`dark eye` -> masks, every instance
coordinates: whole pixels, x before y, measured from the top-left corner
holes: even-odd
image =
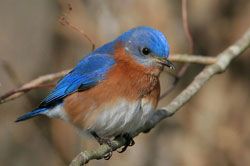
[[[151,52],[149,48],[146,47],[142,49],[142,53],[145,55],[151,54],[149,53]]]

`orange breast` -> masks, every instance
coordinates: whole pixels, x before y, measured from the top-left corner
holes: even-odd
[[[160,86],[158,76],[155,75],[156,72],[160,73],[162,69],[156,68],[147,68],[141,65],[134,61],[132,57],[126,54],[124,48],[117,47],[114,55],[116,63],[112,69],[106,74],[106,79],[94,87],[90,89],[81,92],[77,92],[67,97],[64,101],[64,108],[73,124],[81,128],[85,128],[93,123],[100,112],[102,107],[107,103],[110,105],[115,104],[118,98],[123,98],[129,101],[134,101],[140,99],[144,97],[152,101],[155,108],[157,105],[160,92]]]

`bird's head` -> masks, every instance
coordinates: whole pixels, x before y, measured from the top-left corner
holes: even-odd
[[[169,46],[167,41],[165,37],[162,32],[159,31],[150,27],[141,26],[136,28],[135,28],[128,30],[130,31],[125,32],[120,36],[116,40],[122,42],[124,47],[128,54],[132,56],[136,61],[145,66],[166,66],[172,69],[174,69],[174,65],[168,60],[169,52]]]

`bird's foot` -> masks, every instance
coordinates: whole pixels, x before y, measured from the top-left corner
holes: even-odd
[[[130,134],[126,133],[122,135],[121,135],[125,140],[126,141],[125,144],[120,151],[118,149],[117,152],[120,153],[124,153],[122,152],[126,151],[127,147],[129,146],[133,146],[135,143],[132,136]]]
[[[105,154],[103,158],[106,160],[108,160],[112,157],[113,147],[110,139],[106,138],[102,138],[98,136],[95,132],[93,132],[91,133],[100,145],[107,144],[111,149],[106,155]]]
[[[105,144],[107,144],[111,149],[106,155],[105,154],[103,158],[106,160],[109,160],[112,156],[113,152],[112,148],[113,150],[113,147],[110,139],[105,138],[101,138],[99,142],[100,145]]]

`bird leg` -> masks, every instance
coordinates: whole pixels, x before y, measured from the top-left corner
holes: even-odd
[[[110,152],[103,156],[105,157],[102,157],[106,160],[109,160],[111,158],[113,150],[112,151],[113,147],[110,139],[106,138],[102,138],[97,135],[96,132],[91,132],[91,134],[97,141],[100,145],[106,144],[111,148]]]
[[[133,146],[135,143],[132,136],[130,134],[126,133],[117,137],[123,137],[125,140],[126,141],[124,146],[122,147],[121,151],[119,151],[117,150],[118,153],[124,153],[122,152],[126,151],[127,147],[129,146]]]

